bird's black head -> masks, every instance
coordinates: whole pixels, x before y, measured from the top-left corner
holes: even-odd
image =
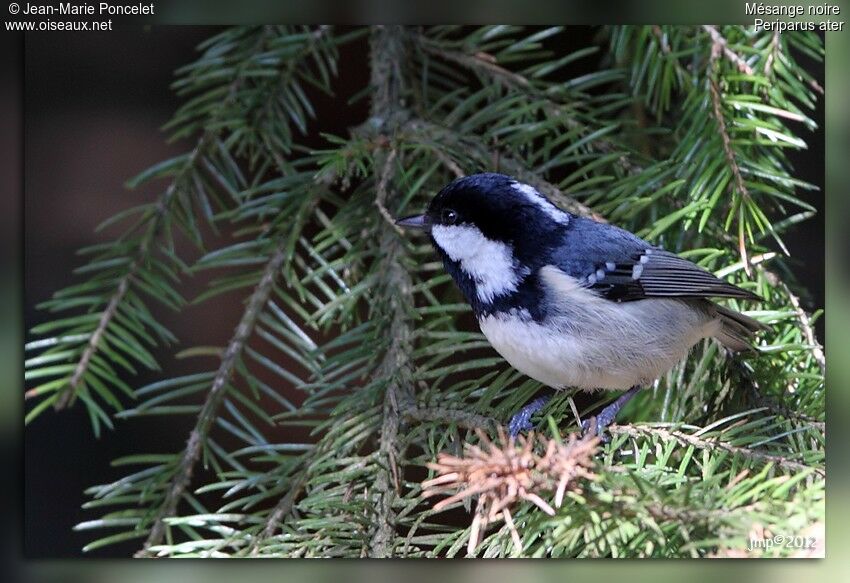
[[[443,258],[445,266],[477,313],[486,312],[496,302],[519,291],[524,281],[547,261],[550,253],[572,216],[558,208],[534,188],[502,174],[486,173],[472,175],[455,180],[440,191],[431,202],[425,214],[400,220],[398,225],[427,229],[436,249]]]

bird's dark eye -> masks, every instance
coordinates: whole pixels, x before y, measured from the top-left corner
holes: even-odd
[[[446,225],[453,225],[458,222],[459,217],[458,213],[451,209],[444,209],[441,214],[441,222]]]

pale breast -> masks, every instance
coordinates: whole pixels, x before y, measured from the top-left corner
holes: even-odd
[[[489,315],[478,319],[482,331],[496,350],[514,367],[531,377],[553,388],[574,387],[585,389],[622,389],[650,383],[684,358],[694,343],[719,331],[719,321],[685,301],[673,299],[652,299],[619,303],[606,300],[557,274],[544,275],[545,267],[541,272],[544,283],[548,278],[550,288],[557,286],[557,298],[543,323],[535,322],[526,310],[514,310]]]
[[[599,359],[589,353],[588,346],[574,335],[556,333],[516,312],[508,314],[499,314],[482,317],[479,322],[482,331],[496,351],[512,366],[535,380],[554,388],[575,387],[588,389],[601,388],[630,388],[632,375],[624,376],[599,365]]]

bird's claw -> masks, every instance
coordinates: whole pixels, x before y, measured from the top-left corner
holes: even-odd
[[[508,425],[508,430],[510,437],[515,437],[524,432],[531,430],[533,426],[529,419],[530,415],[525,415],[521,413],[513,416]]]
[[[531,416],[543,408],[552,396],[543,396],[535,399],[527,404],[510,419],[508,426],[508,432],[511,437],[515,437],[523,432],[530,431],[534,426],[530,420]]]
[[[619,411],[639,390],[639,386],[634,386],[619,397],[615,401],[604,408],[597,416],[589,418],[582,423],[582,428],[583,436],[592,433],[601,438],[602,442],[606,443],[610,440],[605,431],[608,426],[614,422]]]
[[[582,431],[581,433],[582,437],[593,436],[599,437],[602,443],[609,443],[610,438],[605,431],[607,424],[601,424],[596,416],[594,416],[582,421],[581,426]]]

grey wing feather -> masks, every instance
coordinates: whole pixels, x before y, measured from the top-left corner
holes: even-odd
[[[759,296],[723,280],[689,261],[672,253],[656,248],[649,248],[625,261],[615,262],[601,266],[599,271],[592,279],[591,289],[595,289],[608,299],[626,301],[655,297],[700,298],[725,297],[732,298],[761,300]]]

